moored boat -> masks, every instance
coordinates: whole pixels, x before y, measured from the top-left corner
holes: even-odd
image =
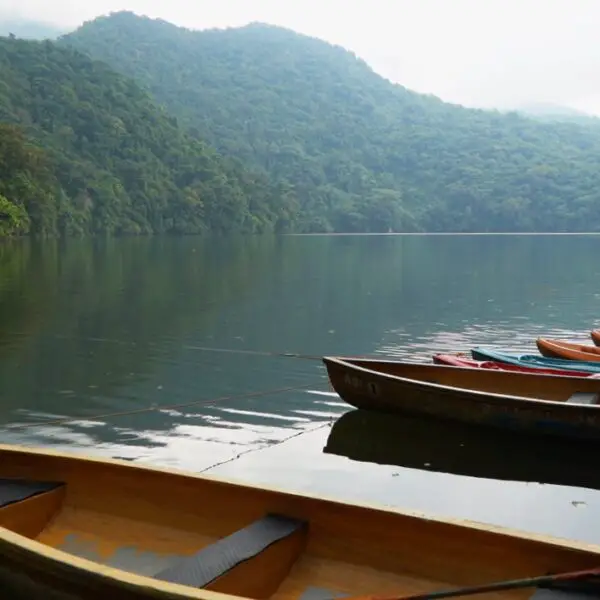
[[[0,446],[0,586],[3,598],[113,600],[232,600],[239,597],[260,600],[329,600],[346,595],[402,596],[512,579],[594,568],[600,563],[600,547],[535,536],[484,525],[432,518],[390,509],[351,504],[115,460],[85,457],[46,450]],[[487,596],[490,600],[513,599],[564,600],[565,594],[552,588],[525,587],[519,591],[497,591]],[[570,600],[585,600],[585,596],[572,592]]]
[[[544,374],[534,374],[487,369],[477,369],[431,364],[336,357],[323,357],[329,378],[334,389],[344,401],[356,408],[394,413],[419,414],[534,433],[595,440],[600,440],[600,379],[588,377],[566,377]]]
[[[541,367],[515,365],[498,361],[480,361],[468,358],[462,355],[440,353],[432,356],[434,364],[442,364],[454,366],[476,368],[493,369],[531,373],[541,373],[565,376],[574,376],[583,377],[590,376],[591,372],[560,369],[545,368]]]
[[[543,338],[537,338],[536,343],[538,349],[543,356],[550,358],[557,358],[577,361],[600,362],[600,347],[592,345],[577,344],[560,340],[554,340]]]
[[[555,368],[559,369],[583,371],[593,374],[600,374],[600,363],[589,361],[575,361],[566,359],[550,358],[535,354],[519,353],[511,353],[497,350],[490,348],[484,348],[478,347],[471,350],[472,358],[476,360],[493,360],[515,365],[520,366],[528,366],[546,368]]]

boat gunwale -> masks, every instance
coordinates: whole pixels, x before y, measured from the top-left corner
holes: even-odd
[[[438,388],[448,393],[457,392],[465,392],[469,395],[500,400],[497,404],[502,404],[501,400],[506,400],[529,403],[533,405],[560,407],[566,412],[581,411],[588,412],[600,410],[600,404],[591,405],[585,404],[567,403],[563,401],[495,393],[431,382],[382,372],[353,364],[342,358],[329,356],[323,358],[323,362],[328,361],[343,367],[375,374],[379,377],[396,381],[401,381],[413,385]],[[468,371],[474,371],[474,367],[466,367],[454,365],[441,365],[404,361],[389,361],[373,359],[358,359],[362,362],[368,362],[394,364],[402,364]],[[545,373],[536,374],[513,371],[503,371],[496,371],[511,376],[542,376],[554,378],[567,377],[561,375]],[[578,380],[589,381],[590,377],[568,376],[574,382]],[[495,369],[488,372],[496,373]],[[480,372],[487,372],[481,368]]]
[[[53,450],[48,448],[0,444],[0,453],[13,453],[53,457],[79,463],[92,463],[127,470],[137,470],[184,477],[272,493],[294,498],[377,511],[406,518],[488,535],[547,545],[558,549],[585,552],[600,556],[600,545],[581,541],[535,533],[472,520],[438,516],[408,509],[363,502],[348,502],[330,497],[282,490],[272,486],[266,486],[197,473],[178,468],[170,468],[144,463],[135,465],[126,460]],[[37,558],[42,569],[45,564],[52,563],[69,568],[98,580],[109,580],[123,588],[133,592],[152,591],[157,598],[170,599],[233,600],[246,597],[207,590],[203,588],[197,589],[160,580],[93,561],[50,546],[0,526],[0,547],[13,548],[22,552],[29,558]]]

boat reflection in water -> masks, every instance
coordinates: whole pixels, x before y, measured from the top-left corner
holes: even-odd
[[[323,451],[359,461],[482,478],[583,487],[600,490],[600,471],[597,460],[600,444],[589,441],[576,441],[557,438],[528,436],[520,433],[497,431],[466,424],[422,417],[386,414],[358,409],[344,414],[334,423]]]

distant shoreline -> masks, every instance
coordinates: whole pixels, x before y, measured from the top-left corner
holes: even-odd
[[[400,232],[396,233],[291,233],[279,234],[283,236],[600,236],[600,232],[407,232],[405,233]]]

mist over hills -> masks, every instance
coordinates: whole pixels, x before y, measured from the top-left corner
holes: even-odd
[[[8,36],[11,34],[19,38],[40,40],[43,39],[53,39],[68,32],[68,29],[40,21],[34,21],[22,18],[15,18],[0,14],[0,36]]]

